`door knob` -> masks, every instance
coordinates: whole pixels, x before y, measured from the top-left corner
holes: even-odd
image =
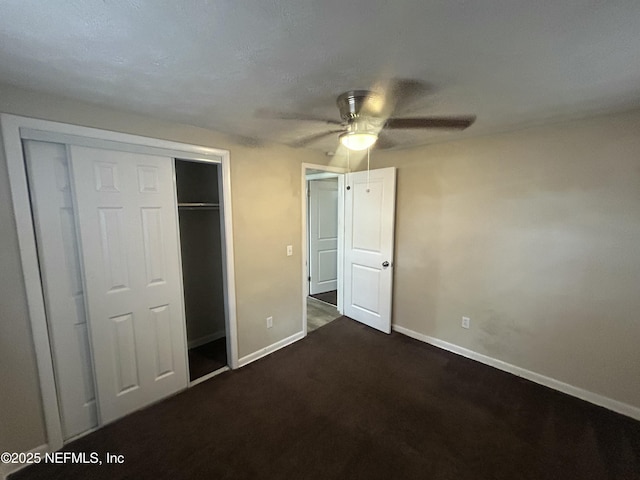
[[[384,261],[382,264],[383,267],[386,268],[390,266],[388,265],[390,265],[388,261]]]

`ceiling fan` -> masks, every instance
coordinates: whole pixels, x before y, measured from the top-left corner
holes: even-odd
[[[391,116],[395,107],[398,103],[398,98],[386,98],[383,94],[369,90],[350,90],[336,97],[341,121],[314,117],[310,115],[278,112],[258,111],[259,115],[288,120],[302,120],[319,121],[332,125],[340,125],[340,129],[326,131],[303,138],[293,143],[293,147],[303,147],[331,135],[338,133],[341,144],[351,150],[365,150],[375,145],[378,148],[390,148],[396,144],[380,131],[396,129],[446,129],[461,130],[465,129],[474,123],[476,117],[471,115],[463,116],[449,116],[415,117],[400,118]]]

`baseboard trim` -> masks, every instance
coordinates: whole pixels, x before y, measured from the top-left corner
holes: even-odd
[[[212,334],[201,337],[194,340],[188,341],[188,348],[190,349],[195,348],[210,342],[217,340],[226,336],[226,333],[224,329],[217,331]]]
[[[442,340],[422,334],[398,325],[392,325],[392,329],[397,332],[437,347],[512,374],[572,396],[640,421],[640,408],[594,393],[537,373],[476,352]]]
[[[0,479],[5,480],[9,477],[8,476],[31,464],[20,464],[4,463],[0,462]],[[46,443],[24,453],[31,453],[43,455],[48,452],[50,452],[49,445]]]
[[[238,364],[239,367],[242,367],[265,356],[289,345],[295,342],[304,338],[304,332],[302,331],[295,334],[277,342],[269,346],[243,357],[239,359]]]

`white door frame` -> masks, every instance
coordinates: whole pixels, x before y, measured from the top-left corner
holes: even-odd
[[[217,163],[221,165],[222,185],[224,204],[221,210],[224,214],[224,229],[223,234],[225,274],[224,291],[227,329],[230,349],[228,357],[231,368],[238,368],[237,329],[231,193],[230,156],[229,151],[225,150],[97,129],[0,113],[0,126],[8,172],[22,267],[37,364],[47,439],[46,450],[51,451],[57,450],[63,446],[63,440],[53,367],[37,253],[22,143],[22,138],[142,153],[158,154],[182,159]]]
[[[308,239],[308,197],[306,193],[307,189],[307,170],[321,171],[333,174],[337,174],[338,182],[338,250],[337,259],[338,263],[337,270],[338,291],[337,308],[340,313],[342,312],[343,255],[344,241],[344,176],[347,172],[346,168],[306,163],[302,163],[301,168],[302,232],[302,248],[303,252],[302,273],[302,327],[303,335],[307,336],[307,298],[309,294],[308,271],[309,256]],[[313,178],[327,178],[327,174],[319,174]]]

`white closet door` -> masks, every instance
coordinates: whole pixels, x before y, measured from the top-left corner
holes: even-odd
[[[316,180],[309,181],[309,246],[310,252],[309,256],[310,262],[310,295],[337,290],[337,262],[338,230],[338,182],[336,177],[332,179]]]
[[[393,167],[348,174],[347,183],[351,188],[346,191],[345,200],[345,227],[344,314],[349,317],[386,333],[391,333],[392,285],[393,279],[392,269],[394,242],[395,206],[395,185],[396,173]]]
[[[106,423],[187,387],[186,351],[175,194],[172,162],[170,158],[74,146],[69,146],[79,224],[91,341],[93,351],[100,417]]]
[[[39,262],[44,291],[48,327],[50,334],[63,436],[66,440],[97,426],[97,418],[93,372],[87,330],[82,279],[66,146],[61,144],[33,141],[24,141],[24,151],[28,168],[32,207],[35,223]]]

